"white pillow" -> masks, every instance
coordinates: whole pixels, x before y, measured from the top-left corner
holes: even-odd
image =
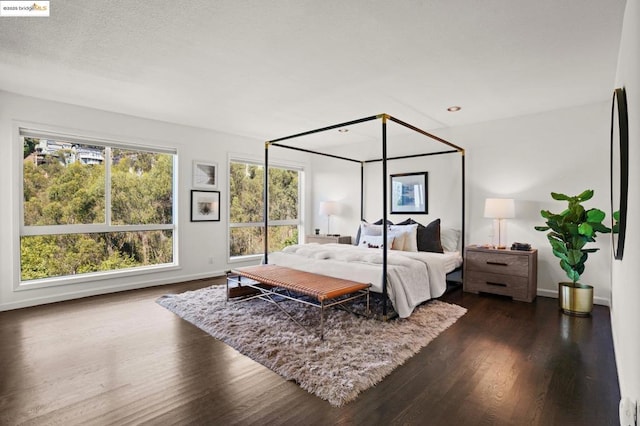
[[[376,236],[366,235],[361,237],[361,241],[360,239],[359,247],[370,248],[382,249],[384,247],[383,242],[383,236]],[[393,247],[394,238],[390,236],[387,236],[387,241],[390,246]]]
[[[407,243],[407,239],[409,236],[406,230],[401,230],[393,232],[388,229],[387,236],[390,242],[390,248],[393,250],[406,250],[405,247]],[[382,225],[370,224],[366,222],[362,222],[360,228],[360,242],[362,242],[365,236],[382,236],[383,230]],[[390,238],[394,238],[392,242]]]
[[[412,224],[410,225],[390,225],[389,229],[394,232],[402,232],[407,234],[404,242],[403,251],[418,252],[417,243],[417,232],[418,224]]]
[[[382,235],[382,225],[375,225],[364,222],[362,222],[360,227],[361,231],[360,236],[361,240],[364,235],[378,236]]]
[[[459,246],[458,248],[461,232],[461,231],[457,229],[447,228],[441,228],[441,244],[444,251],[448,252],[452,252],[459,251]]]

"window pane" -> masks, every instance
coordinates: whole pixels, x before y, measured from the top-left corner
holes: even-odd
[[[24,225],[29,226],[65,224],[89,224],[104,223],[105,219],[104,191],[105,187],[104,148],[50,139],[23,138],[24,155],[23,164],[23,189]]]
[[[278,251],[283,249],[284,247],[296,244],[298,243],[298,226],[294,225],[289,225],[285,226],[269,226],[269,251]]]
[[[160,224],[172,224],[172,202],[173,156],[168,154],[163,154],[129,150],[113,149],[112,154],[111,181],[111,199],[112,225]]]
[[[263,167],[253,164],[230,162],[230,223],[240,223],[263,222],[263,189],[264,174]]]
[[[298,178],[299,172],[295,170],[291,170],[278,168],[270,168],[269,173],[269,215],[270,220],[289,220],[298,218],[299,196]]]
[[[173,243],[172,239],[173,231],[140,231],[136,232],[34,236],[21,237],[21,281],[37,279],[82,274],[91,272],[115,270],[145,266],[173,263]]]
[[[264,253],[264,248],[263,227],[238,227],[236,228],[231,228],[230,233],[230,257]]]
[[[230,224],[236,224],[263,223],[263,212],[264,170],[263,166],[250,163],[238,162],[230,162]],[[300,171],[281,168],[271,167],[269,172],[270,212],[270,220],[297,220],[300,210],[299,201],[299,193]],[[264,253],[264,239],[262,226],[256,224],[255,226],[230,227],[230,257],[260,254]],[[287,245],[298,243],[298,225],[278,225],[269,227],[269,251],[275,251],[280,250]]]
[[[230,223],[242,223],[263,222],[263,192],[264,170],[262,166],[252,164],[231,162],[230,167],[230,188],[231,192],[230,209]],[[299,171],[272,167],[269,172],[270,220],[287,220],[298,219],[299,203]]]
[[[244,256],[264,253],[264,238],[263,227],[259,226],[252,226],[248,227],[241,227],[231,228],[230,239],[230,256]],[[269,251],[278,251],[289,245],[297,244],[298,240],[298,227],[295,224],[286,226],[269,226]]]

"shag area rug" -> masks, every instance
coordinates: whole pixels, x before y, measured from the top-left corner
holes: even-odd
[[[269,368],[288,380],[294,380],[302,388],[336,406],[341,406],[355,399],[359,393],[379,382],[466,313],[466,309],[456,305],[434,300],[419,306],[409,318],[384,322],[355,315],[339,309],[325,310],[325,340],[321,341],[317,334],[309,333],[293,322],[273,304],[256,299],[240,303],[225,303],[226,286],[221,285],[174,295],[166,295],[157,300],[159,304],[245,355]],[[319,327],[319,309],[287,300],[281,304],[295,318],[315,333]]]

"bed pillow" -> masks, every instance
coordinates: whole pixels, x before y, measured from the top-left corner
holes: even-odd
[[[392,250],[396,250],[403,251],[406,243],[406,238],[410,237],[409,236],[408,233],[404,232],[396,232],[388,231],[387,234],[387,238],[392,237],[393,241],[391,247]]]
[[[365,221],[362,221],[359,227],[358,228],[355,241],[355,245],[359,245],[361,238],[365,235],[367,227],[371,227],[372,225]],[[375,228],[368,228],[372,230]],[[375,235],[377,234],[369,234],[371,235]],[[380,234],[382,233],[378,234],[377,235],[382,235]]]
[[[365,222],[363,222],[359,230],[358,246],[367,237],[378,236],[382,237],[383,229],[382,225],[369,224]],[[389,230],[387,233],[388,238],[390,243],[389,248],[393,250],[404,250],[405,241],[405,233],[401,232],[393,232]]]
[[[356,234],[355,245],[359,245],[360,240],[362,235],[363,235],[363,226],[366,227],[372,227],[370,226],[375,225],[379,226],[383,223],[383,219],[380,219],[372,224],[370,224],[366,221],[362,221],[360,226],[359,226]],[[379,233],[374,233],[368,234],[371,235],[380,235],[382,234],[381,227],[378,229],[380,229]],[[388,225],[392,225],[394,223],[388,220],[386,221]],[[374,230],[379,228],[368,228],[375,232]]]
[[[442,253],[444,252],[441,242],[440,227],[441,222],[439,218],[430,223],[426,226],[418,230],[418,251]]]
[[[361,233],[361,237],[366,235],[373,236],[378,236],[382,235],[382,225],[370,224],[366,222],[362,222],[360,227]]]
[[[384,248],[383,239],[383,235],[377,236],[367,235],[363,235],[362,240],[358,245],[359,247],[380,249]],[[393,246],[394,237],[387,236],[388,245]]]
[[[444,251],[451,252],[459,251],[459,245],[461,230],[457,229],[449,228],[441,228],[441,244]]]
[[[407,234],[405,238],[404,245],[402,251],[418,252],[417,239],[418,224],[409,224],[407,225],[392,225],[388,228],[393,232],[396,233],[405,233]]]
[[[420,227],[423,227],[423,225],[416,221],[411,218],[409,218],[397,224],[398,225],[407,225],[416,224]]]
[[[400,224],[416,224],[418,228],[417,231],[417,251],[443,253],[444,251],[441,243],[440,226],[440,218],[436,219],[426,226],[423,225],[410,218]]]

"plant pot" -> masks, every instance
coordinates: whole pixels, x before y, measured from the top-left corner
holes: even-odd
[[[564,282],[560,282],[558,285],[558,292],[559,308],[566,314],[576,316],[589,316],[593,307],[593,286],[578,283]]]

